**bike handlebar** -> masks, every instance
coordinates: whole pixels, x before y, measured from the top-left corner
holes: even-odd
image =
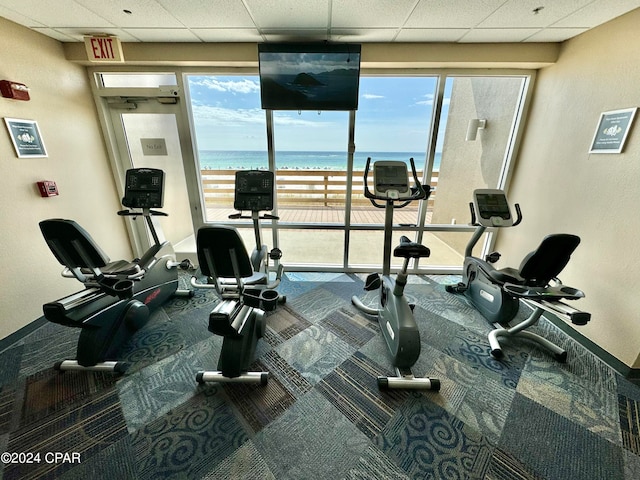
[[[252,216],[244,215],[243,216],[241,212],[236,212],[238,213],[231,214],[227,217],[230,219],[250,219],[254,218]],[[279,217],[275,215],[265,213],[261,216],[258,217],[258,219],[263,220],[279,220]]]
[[[120,216],[168,216],[168,214],[160,211],[149,209],[143,208],[142,212],[129,210],[127,209],[116,212]]]

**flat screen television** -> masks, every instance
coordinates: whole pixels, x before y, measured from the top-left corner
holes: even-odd
[[[358,97],[360,66],[361,44],[300,44],[281,43],[277,44],[259,44],[258,49],[260,74],[261,104],[263,109],[278,110],[356,110],[358,106]]]

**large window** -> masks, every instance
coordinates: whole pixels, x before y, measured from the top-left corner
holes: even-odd
[[[291,268],[329,268],[359,270],[381,265],[384,210],[373,207],[363,196],[363,172],[366,159],[414,161],[420,177],[433,189],[428,202],[418,202],[395,212],[394,242],[402,234],[430,246],[433,254],[421,266],[461,267],[464,247],[470,236],[468,205],[473,189],[503,187],[528,81],[525,75],[496,76],[430,75],[362,76],[360,86],[359,110],[353,114],[346,112],[271,112],[260,109],[259,79],[257,75],[186,75],[196,147],[204,222],[225,222],[240,227],[248,245],[252,242],[251,224],[228,221],[228,215],[233,212],[234,173],[239,169],[272,169],[276,174],[277,210],[280,220],[277,224],[265,223],[264,239],[271,245],[277,245],[284,251],[283,262]],[[484,125],[471,140],[467,135],[470,123]],[[401,264],[393,258],[392,266],[397,267]]]
[[[234,212],[233,207],[235,172],[241,169],[269,169],[266,140],[266,125],[264,111],[260,109],[259,81],[257,76],[187,76],[190,95],[193,124],[201,181],[201,186],[205,209],[204,216],[206,222],[228,221],[228,215]]]

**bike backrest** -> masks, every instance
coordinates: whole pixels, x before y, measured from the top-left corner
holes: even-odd
[[[253,268],[242,239],[234,227],[219,226],[207,226],[199,229],[197,235],[197,252],[199,265],[203,274],[208,277],[214,277],[234,278],[236,274],[233,267],[232,256],[235,255],[239,271],[237,273],[242,279],[253,275]]]
[[[569,234],[554,234],[546,236],[537,249],[526,256],[520,264],[519,273],[526,281],[526,285],[544,287],[563,270],[569,261],[571,255],[580,243],[580,239],[578,236]]]
[[[71,269],[76,268],[100,268],[105,266],[109,262],[109,258],[94,241],[87,231],[82,228],[74,220],[58,219],[50,219],[39,222],[39,225],[42,233],[49,247],[56,258],[61,264]]]

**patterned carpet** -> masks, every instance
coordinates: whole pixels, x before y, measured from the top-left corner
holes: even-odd
[[[198,291],[194,299],[172,299],[126,346],[121,356],[131,366],[122,377],[104,373],[54,372],[54,361],[74,357],[78,330],[47,323],[0,352],[0,452],[29,452],[34,463],[9,463],[1,466],[3,479],[55,478],[150,479],[430,479],[640,479],[640,391],[545,319],[535,329],[569,351],[568,364],[559,364],[546,353],[521,340],[505,342],[505,358],[500,363],[489,356],[488,325],[460,296],[445,293],[444,284],[457,282],[458,277],[436,276],[413,277],[407,288],[421,331],[422,352],[413,373],[440,378],[441,392],[378,391],[376,375],[393,373],[378,326],[350,305],[353,293],[373,303],[376,293],[365,293],[361,276],[332,273],[287,273],[279,289],[288,302],[267,317],[267,333],[258,348],[255,368],[271,372],[268,385],[197,385],[195,375],[198,370],[215,368],[223,339],[207,332],[208,313],[218,300],[214,292]]]

